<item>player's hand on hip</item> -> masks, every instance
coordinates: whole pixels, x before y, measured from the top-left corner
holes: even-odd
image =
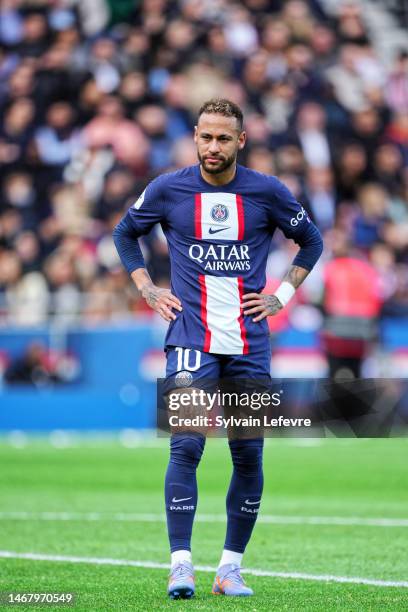
[[[253,293],[243,295],[244,304],[243,302],[243,311],[244,315],[250,315],[257,314],[252,320],[257,323],[268,316],[272,316],[278,313],[283,307],[278,298],[274,295],[270,295]]]
[[[172,310],[175,309],[181,312],[182,310],[182,306],[180,300],[167,289],[158,287],[152,284],[143,288],[142,294],[149,306],[158,313],[161,317],[167,321],[176,320],[176,315]]]

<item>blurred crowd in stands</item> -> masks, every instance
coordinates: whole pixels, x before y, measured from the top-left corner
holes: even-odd
[[[325,285],[330,303],[330,291],[352,291],[365,278],[378,289],[369,315],[364,308],[350,316],[408,316],[408,49],[397,49],[391,63],[379,56],[358,3],[338,1],[336,15],[328,15],[319,0],[246,0],[235,3],[223,0],[1,0],[0,9],[0,325],[37,325],[52,315],[54,320],[95,323],[133,317],[135,313],[151,314],[119,263],[110,233],[126,209],[155,175],[198,162],[192,136],[198,108],[208,97],[230,97],[244,109],[248,144],[239,161],[261,172],[277,175],[296,195],[324,235],[326,250],[321,264],[302,289],[298,300],[320,305]],[[166,243],[159,228],[144,240],[145,257],[155,283],[168,285],[169,271]],[[275,237],[268,266],[269,283],[280,278],[291,261],[297,246]],[[325,270],[334,256],[365,263],[346,286],[344,266]]]

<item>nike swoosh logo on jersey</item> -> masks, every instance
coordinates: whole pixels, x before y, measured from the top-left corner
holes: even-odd
[[[245,504],[250,505],[252,505],[260,503],[261,500],[253,501],[252,502],[248,500],[245,500]]]
[[[192,497],[176,499],[177,498],[173,497],[172,502],[173,503],[177,503],[185,501],[192,499]]]
[[[225,227],[223,228],[217,229],[209,228],[209,234],[215,234],[221,232],[225,230],[230,229],[230,227]]]

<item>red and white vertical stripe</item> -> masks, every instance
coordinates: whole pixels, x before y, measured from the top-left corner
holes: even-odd
[[[248,354],[247,336],[242,313],[242,307],[243,281],[242,277],[221,277],[206,275],[200,275],[201,303],[201,318],[205,332],[203,351],[221,354]]]
[[[248,354],[248,344],[242,309],[242,296],[244,292],[242,277],[224,277],[202,274],[199,278],[201,297],[201,319],[204,329],[204,351],[221,354]],[[198,193],[195,197],[195,237],[200,240],[233,241],[243,240],[245,227],[243,202],[241,195],[221,192],[214,193]],[[223,205],[226,210],[225,218],[221,220],[213,218],[211,213],[216,205]]]

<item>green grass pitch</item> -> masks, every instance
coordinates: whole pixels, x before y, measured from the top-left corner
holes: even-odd
[[[408,519],[408,439],[364,440],[331,439],[298,441],[277,439],[267,441],[264,460],[265,486],[260,516],[280,516],[281,523],[259,521],[244,558],[245,568],[278,572],[365,578],[381,581],[408,581],[408,523],[399,526],[357,525],[355,518]],[[81,440],[66,448],[56,449],[44,440],[30,441],[24,448],[14,448],[4,441],[0,443],[0,551],[166,563],[169,559],[167,536],[163,519],[163,483],[168,454],[168,441],[154,439],[134,448],[126,448],[113,441]],[[7,606],[0,609],[100,611],[145,610],[246,610],[329,611],[408,610],[408,588],[265,576],[245,575],[245,581],[256,591],[253,598],[240,600],[210,595],[213,573],[197,571],[197,594],[193,600],[171,602],[166,599],[167,570],[135,567],[0,557],[0,591],[49,592],[73,591],[78,595],[75,608],[51,606]],[[198,565],[217,566],[226,529],[223,519],[226,492],[231,471],[227,440],[209,440],[198,474],[199,484],[198,515],[215,515],[215,519],[196,522],[193,534],[193,560]],[[307,517],[349,518],[350,524],[307,524]],[[43,512],[56,512],[55,516],[44,517]]]

